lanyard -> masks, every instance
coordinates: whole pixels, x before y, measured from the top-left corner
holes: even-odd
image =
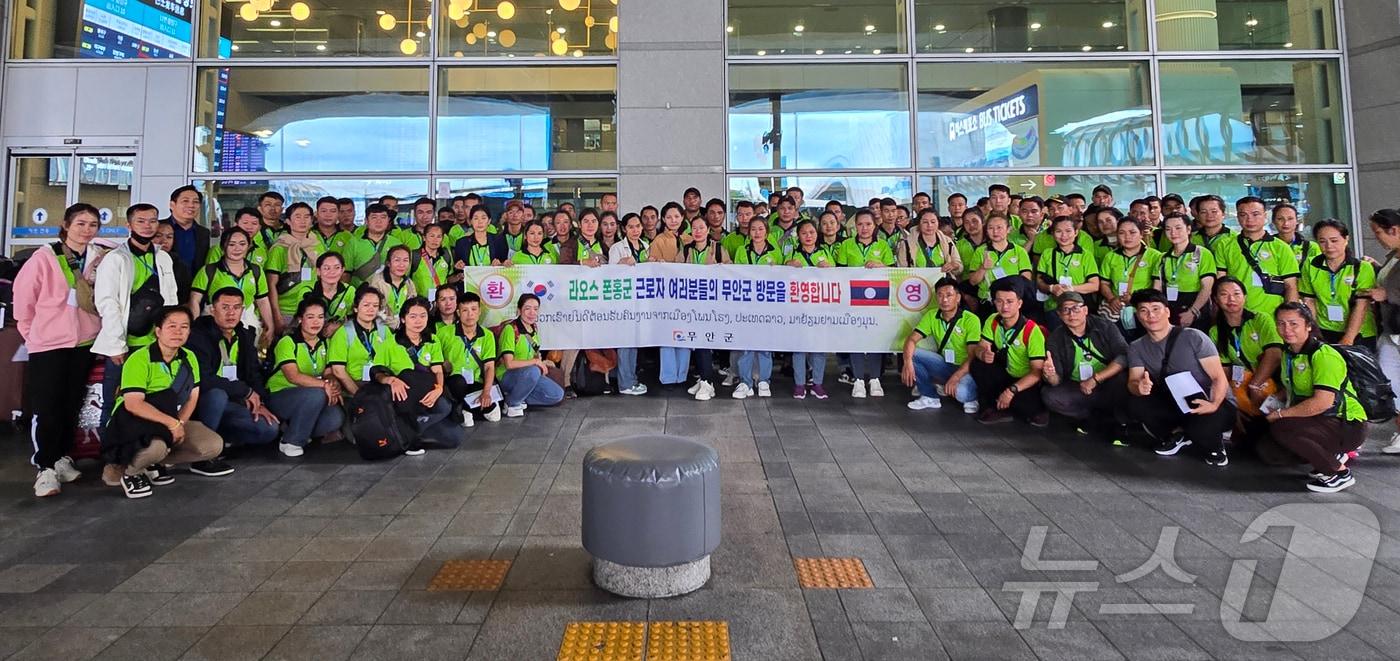
[[[855,242],[856,248],[860,251],[863,262],[862,261],[862,266],[870,261],[870,254],[878,243],[878,241],[873,241],[867,245],[862,245],[858,239]]]
[[[1129,290],[1133,289],[1135,277],[1139,267],[1146,257],[1146,246],[1140,246],[1138,254],[1131,256],[1120,250],[1119,253],[1124,259],[1120,273],[1120,282],[1124,282],[1128,284]]]
[[[921,266],[938,266],[934,262],[933,254],[934,254],[933,248],[925,244],[922,235],[917,238],[917,242],[924,257],[924,264]]]
[[[517,322],[516,327],[518,337],[525,340],[529,354],[535,354],[538,345],[534,333],[526,333],[523,323]]]
[[[505,239],[509,248],[512,250],[519,251],[523,241],[523,231],[519,234],[513,235],[508,232],[505,233]]]
[[[939,340],[937,347],[938,353],[942,354],[949,340],[953,334],[955,327],[960,320],[960,315],[956,315],[951,321],[944,321],[940,315],[938,319],[945,327],[942,339]]]
[[[1294,382],[1293,375],[1295,357],[1291,352],[1284,350],[1285,368],[1282,374],[1282,379],[1287,392],[1289,405],[1292,405],[1294,401]]]
[[[1343,262],[1342,266],[1335,272],[1327,269],[1329,280],[1329,286],[1331,293],[1331,301],[1337,304],[1341,302],[1338,292],[1337,279],[1346,269],[1347,263]]]
[[[1060,271],[1069,272],[1070,268],[1069,262],[1073,259],[1074,252],[1066,253],[1062,252],[1058,246],[1052,254],[1052,271],[1051,275],[1052,279],[1058,280]],[[1067,259],[1061,260],[1062,256]]]
[[[318,342],[314,349],[307,343],[306,350],[308,361],[310,363],[313,376],[321,373],[322,369],[321,365],[325,356],[325,350],[324,343]]]
[[[373,356],[374,352],[374,343],[372,335],[374,331],[367,331],[355,323],[350,324],[354,327],[353,333],[355,337],[364,348],[369,356]],[[382,340],[384,332],[382,326],[379,330]]]
[[[633,248],[630,240],[627,244],[635,262],[640,263],[646,261],[648,246],[645,241],[639,239],[638,244],[640,248]]]
[[[818,254],[819,250],[814,250],[810,253],[800,248],[798,248],[797,252],[803,259],[808,266],[817,266],[817,264],[813,262],[813,256]]]
[[[1004,328],[1000,334],[1003,340],[1001,348],[1005,349],[1011,347],[1014,343],[1017,335],[1020,330],[1021,324],[1017,323],[1009,328]]]
[[[1078,358],[1081,351],[1086,355],[1095,360],[1105,365],[1110,362],[1107,357],[1096,352],[1087,337],[1077,337],[1071,334],[1071,338],[1076,347],[1076,358]],[[1076,359],[1076,363],[1080,362]]]
[[[474,243],[471,249],[470,258],[470,266],[486,266],[490,264],[490,260],[489,247],[479,243]],[[472,241],[476,242],[474,236]]]
[[[543,260],[548,257],[548,252],[542,249],[539,255],[535,255],[530,252],[530,248],[527,246],[522,250],[518,251],[517,254],[524,255],[524,262],[537,265],[543,263]]]
[[[219,346],[221,357],[221,365],[225,366],[236,365],[238,354],[238,342],[236,334],[230,341],[220,337]]]
[[[441,279],[438,273],[437,264],[441,257],[431,258],[425,251],[421,255],[422,261],[427,268],[435,288],[441,284]]]
[[[1234,354],[1232,362],[1237,362],[1246,367],[1251,367],[1243,351],[1242,346],[1243,322],[1240,327],[1230,329],[1232,347]]]
[[[144,255],[135,258],[134,262],[139,265],[150,275],[147,276],[155,276],[154,263],[154,252],[149,252]],[[150,263],[147,263],[148,256],[150,259]],[[145,277],[140,280],[144,283]]]
[[[1195,250],[1185,250],[1180,256],[1173,258],[1169,252],[1162,257],[1162,279],[1167,282],[1173,284],[1177,284],[1179,275],[1182,265],[1188,256],[1195,254]],[[1169,278],[1167,274],[1167,265],[1169,262],[1173,264],[1173,269]]]
[[[770,244],[770,248],[761,253],[754,251],[752,245],[751,245],[745,249],[749,257],[748,263],[752,265],[757,265],[763,263],[758,261],[769,254],[773,251]]]
[[[63,273],[70,289],[75,288],[76,284],[76,278],[74,272],[74,264],[70,263],[65,248],[60,244],[55,244],[55,250],[56,256],[59,266]],[[85,254],[80,257],[76,266],[77,271],[81,272],[85,271]]]
[[[689,261],[693,264],[704,264],[707,258],[707,254],[710,249],[708,242],[705,248],[698,250],[694,249],[694,244],[685,247]]]
[[[592,242],[586,243],[581,239],[578,241],[577,258],[580,263],[590,258],[596,252],[601,252],[598,248],[598,243],[596,240]]]

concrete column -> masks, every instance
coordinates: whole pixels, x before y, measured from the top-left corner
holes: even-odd
[[[724,2],[712,0],[645,0],[619,3],[618,159],[620,171],[619,194],[622,207],[627,209],[679,199],[687,186],[700,187],[703,197],[728,198],[724,176],[727,93],[724,81]]]
[[[1219,49],[1219,39],[1216,0],[1159,0],[1156,4],[1156,18],[1158,49],[1165,50],[1211,51]]]
[[[1394,64],[1400,61],[1400,7],[1394,2],[1379,2],[1372,0],[1345,0],[1343,7],[1351,89],[1352,131],[1355,136],[1357,179],[1355,183],[1361,217],[1356,220],[1368,254],[1379,257],[1384,252],[1370,235],[1365,220],[1376,209],[1400,207],[1400,195],[1395,190],[1400,178],[1400,99],[1396,92],[1400,87],[1400,69]]]

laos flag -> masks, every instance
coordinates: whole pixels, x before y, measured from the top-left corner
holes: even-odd
[[[882,281],[868,280],[853,280],[849,282],[850,306],[889,306],[890,283],[887,279]]]

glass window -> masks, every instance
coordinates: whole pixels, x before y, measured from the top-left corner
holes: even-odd
[[[1193,0],[1156,0],[1156,21],[1159,50],[1215,51],[1220,50],[1277,49],[1336,49],[1335,11],[1332,0],[1215,0],[1208,2]]]
[[[800,65],[740,65],[731,67],[729,76],[728,157],[730,169],[832,169],[909,167],[910,159],[907,70],[903,64],[804,64]]]
[[[784,192],[795,185],[803,190],[802,208],[809,211],[815,218],[828,201],[838,201],[848,207],[865,207],[871,198],[891,197],[901,204],[910,204],[913,194],[911,178],[906,176],[860,176],[840,174],[825,174],[794,177],[733,177],[729,179],[731,217],[733,210],[733,204],[745,200],[752,202],[768,202],[771,194]]]
[[[10,59],[78,58],[85,59],[182,59],[191,55],[191,20],[193,0],[15,0],[10,7]]]
[[[1030,167],[1054,166],[1084,167],[1155,165],[1149,69],[1143,62],[1097,62],[1022,63],[1006,62],[924,63],[917,66],[919,167],[949,168]]]
[[[1004,184],[1010,187],[1015,195],[1044,197],[1079,193],[1089,200],[1093,188],[1101,184],[1109,186],[1113,192],[1114,206],[1126,212],[1132,200],[1156,194],[1156,180],[1154,175],[1082,174],[1070,175],[1036,174],[1014,175],[999,174],[995,175],[960,175],[940,176],[924,175],[919,177],[919,190],[930,194],[935,208],[946,213],[947,197],[955,193],[960,193],[967,197],[970,205],[976,204],[979,198],[986,196],[988,187],[994,184]]]
[[[616,68],[611,66],[565,67],[483,67],[442,69],[439,74],[438,167],[443,170],[480,171],[612,170],[617,168],[616,117]]]
[[[1342,80],[1336,60],[1237,60],[1217,61],[1164,62],[1160,65],[1164,162],[1174,165],[1322,164],[1345,162],[1345,126],[1341,105]]]
[[[1039,0],[1029,3],[1014,3],[1001,0],[965,0],[958,2],[943,0],[915,0],[917,52],[1097,52],[1147,49],[1145,0]]]
[[[905,4],[895,0],[854,0],[816,5],[798,0],[729,0],[727,33],[728,51],[733,55],[803,54],[814,55],[834,55],[906,53]]]
[[[195,128],[195,172],[322,172],[423,171],[428,170],[428,70],[424,68],[234,68],[208,68],[199,71]]]
[[[223,227],[231,226],[237,211],[244,207],[256,207],[260,194],[269,191],[277,192],[285,198],[284,208],[296,202],[303,202],[312,205],[321,197],[351,198],[355,205],[355,221],[362,225],[366,206],[377,202],[382,195],[395,195],[400,201],[400,218],[407,220],[411,216],[409,207],[414,200],[430,193],[426,179],[305,179],[265,180],[197,180],[192,183],[203,191],[206,206],[205,217],[217,221]]]
[[[472,178],[438,179],[437,192],[441,202],[449,202],[451,197],[473,193],[479,194],[494,216],[498,218],[504,210],[505,203],[512,199],[523,199],[539,214],[553,210],[566,201],[572,203],[578,208],[598,207],[603,193],[617,193],[617,181],[612,178]]]
[[[1166,182],[1168,191],[1176,193],[1189,200],[1196,196],[1211,194],[1218,195],[1226,201],[1227,222],[1232,226],[1238,227],[1233,202],[1241,197],[1256,196],[1264,200],[1271,207],[1277,203],[1290,202],[1298,208],[1301,221],[1306,226],[1325,218],[1335,218],[1351,223],[1351,200],[1347,173],[1322,172],[1318,173],[1249,174],[1229,173],[1167,175]]]
[[[508,57],[613,55],[617,46],[617,0],[441,0],[443,4],[440,57]]]
[[[430,2],[423,0],[391,3],[372,0],[210,0],[201,7],[200,57],[213,58],[367,56],[423,56],[430,50]]]

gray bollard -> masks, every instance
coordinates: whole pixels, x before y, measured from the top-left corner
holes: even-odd
[[[621,596],[651,598],[675,596],[691,592],[705,585],[710,575],[710,556],[720,540],[720,469],[718,453],[707,445],[677,436],[658,435],[627,438],[593,448],[584,458],[582,489],[582,545],[593,557],[593,579],[600,588]]]

